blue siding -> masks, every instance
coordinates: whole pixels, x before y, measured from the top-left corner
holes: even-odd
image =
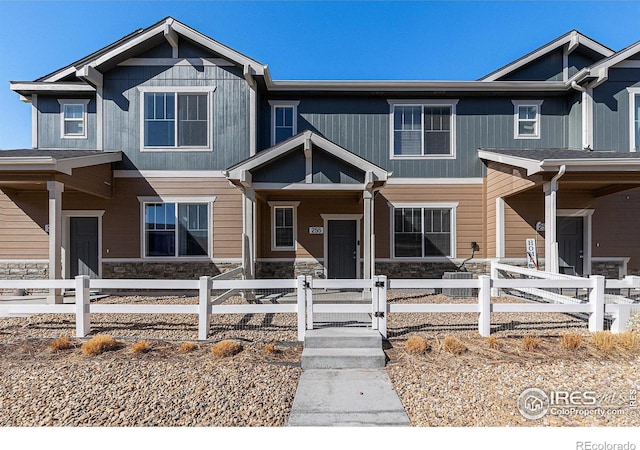
[[[629,105],[629,94],[626,89],[630,87],[640,87],[640,69],[610,69],[608,80],[594,90],[594,150],[611,150],[621,152],[630,152],[630,144],[629,140],[630,128]]]
[[[63,139],[61,127],[61,107],[56,97],[52,97],[38,96],[38,148],[69,148],[96,149],[96,126],[97,122],[96,117],[96,104],[93,98],[87,106],[87,139]]]
[[[582,139],[582,114],[581,95],[579,92],[575,92],[569,99],[568,131],[568,147],[571,148],[579,149],[583,148]]]
[[[224,169],[244,159],[249,157],[249,89],[239,68],[231,67],[201,66],[146,67],[131,66],[116,67],[104,75],[104,102],[105,138],[104,145],[106,150],[122,150],[127,156],[119,168],[183,170],[211,170]],[[190,152],[176,151],[140,152],[140,94],[138,87],[142,86],[216,86],[213,95],[213,114],[210,134],[213,140],[213,151]]]
[[[360,183],[364,183],[364,173],[362,170],[347,164],[332,155],[314,148],[312,155],[313,183],[342,183],[347,184]]]
[[[568,55],[568,76],[571,77],[577,73],[580,70],[591,65],[595,62],[595,59],[588,56],[576,50]]]
[[[305,158],[304,153],[300,147],[274,161],[267,165],[258,168],[252,171],[252,178],[254,182],[292,183],[299,183],[305,181]]]
[[[562,81],[563,77],[563,50],[560,48],[541,57],[503,77],[499,80],[510,81]]]

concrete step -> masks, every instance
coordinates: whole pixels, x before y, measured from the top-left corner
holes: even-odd
[[[375,348],[306,348],[302,351],[302,369],[376,369],[385,367],[386,357],[381,347]]]
[[[378,331],[360,328],[350,327],[345,327],[341,328],[326,328],[311,330],[307,330],[305,337],[305,349],[310,348],[374,348],[381,349],[382,343],[381,335]]]

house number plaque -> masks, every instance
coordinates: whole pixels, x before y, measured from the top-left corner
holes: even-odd
[[[309,234],[314,235],[322,235],[324,232],[324,228],[322,227],[309,227]]]

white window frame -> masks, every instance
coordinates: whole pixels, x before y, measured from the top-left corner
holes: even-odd
[[[404,261],[419,260],[419,261],[430,260],[439,260],[443,258],[456,258],[457,240],[456,225],[457,221],[456,216],[456,212],[459,202],[393,202],[389,203],[390,217],[390,254],[393,259]],[[434,209],[450,209],[450,254],[443,256],[402,257],[395,255],[395,208],[411,208]],[[424,235],[424,214],[422,214],[422,235]]]
[[[455,99],[420,100],[410,99],[408,100],[387,100],[390,106],[389,121],[389,128],[390,138],[389,143],[390,147],[389,151],[390,159],[408,160],[421,159],[456,159],[456,107],[459,100]],[[422,155],[394,155],[394,140],[395,136],[394,129],[394,115],[396,106],[422,106],[421,119],[421,123]],[[424,107],[451,107],[450,140],[450,153],[434,155],[428,154],[424,154]]]
[[[271,221],[270,219],[271,227],[271,251],[297,251],[297,230],[298,226],[297,221],[297,208],[300,202],[298,201],[293,202],[289,201],[269,201],[268,204],[270,207]],[[276,246],[276,216],[275,211],[280,208],[293,209],[293,246]]]
[[[272,146],[276,144],[276,110],[279,108],[293,108],[292,125],[293,125],[292,136],[295,136],[297,133],[297,108],[300,102],[301,101],[274,100],[270,100],[269,104],[271,107],[271,144]]]
[[[213,205],[216,199],[216,196],[190,197],[156,196],[145,197],[137,197],[140,203],[141,257],[146,260],[160,261],[165,260],[173,261],[178,260],[184,261],[185,260],[210,260],[213,256]],[[146,256],[146,249],[145,206],[152,203],[172,203],[176,204],[175,211],[176,218],[175,235],[175,243],[174,256]],[[203,204],[207,204],[208,228],[207,238],[208,242],[207,255],[195,256],[183,255],[179,255],[179,247],[178,242],[179,225],[178,216],[179,204]]]
[[[60,104],[60,134],[62,139],[87,139],[88,117],[88,105],[91,99],[58,99],[58,103]],[[65,106],[69,105],[81,105],[83,110],[81,119],[65,119]],[[83,134],[65,134],[65,125],[66,121],[74,121],[82,122],[83,126]]]
[[[514,139],[540,139],[541,133],[541,106],[545,100],[512,100],[514,107]],[[519,107],[536,107],[535,134],[533,135],[521,135],[519,132],[519,124],[521,119],[519,119]],[[526,119],[526,121],[530,121],[532,119]]]
[[[213,93],[217,87],[213,86],[144,86],[138,87],[139,95],[139,117],[140,123],[139,128],[140,140],[139,147],[141,152],[193,151],[200,151],[209,152],[213,150]],[[144,128],[145,130],[144,97],[144,93],[166,93],[175,95],[175,133],[176,145],[178,138],[178,107],[177,94],[207,94],[207,112],[208,116],[207,121],[207,145],[203,146],[145,146],[145,141]]]
[[[630,152],[637,152],[640,147],[640,142],[635,142],[635,115],[636,103],[635,99],[636,95],[640,95],[640,87],[631,87],[627,89],[629,96],[629,142]]]

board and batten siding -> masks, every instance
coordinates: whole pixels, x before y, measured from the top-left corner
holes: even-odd
[[[87,106],[86,114],[87,122],[86,138],[62,138],[61,113],[61,106],[58,100],[60,98],[68,99],[72,98],[68,96],[62,97],[51,97],[39,95],[37,101],[37,112],[38,148],[58,148],[97,149],[97,118],[95,97],[90,100]],[[80,102],[84,98],[78,98]]]
[[[477,148],[556,148],[567,147],[569,142],[569,121],[567,117],[572,106],[566,97],[460,97],[456,106],[456,159],[429,158],[390,159],[390,97],[363,96],[328,97],[322,98],[291,94],[285,99],[300,102],[298,106],[297,131],[309,130],[316,132],[357,155],[393,173],[393,177],[410,178],[448,178],[481,177],[485,175],[484,166],[477,155]],[[514,107],[512,100],[527,100],[544,100],[541,109],[541,139],[514,139]],[[262,99],[260,113],[260,147],[264,149],[270,146],[271,114],[267,99]],[[447,99],[456,99],[456,95],[447,95]]]
[[[19,192],[15,191],[7,192],[0,190],[0,259],[15,260],[48,259],[48,235],[45,231],[45,226],[48,222],[48,196],[47,191],[33,192]]]
[[[249,104],[250,98],[249,89],[240,69],[233,67],[175,65],[177,66],[119,66],[104,74],[104,149],[109,150],[122,150],[126,156],[121,163],[116,164],[118,169],[161,170],[221,170],[249,157]],[[210,87],[215,89],[211,97],[213,104],[213,116],[210,121],[211,127],[212,151],[182,151],[178,150],[140,151],[140,117],[142,113],[139,88],[144,86],[165,87]]]

